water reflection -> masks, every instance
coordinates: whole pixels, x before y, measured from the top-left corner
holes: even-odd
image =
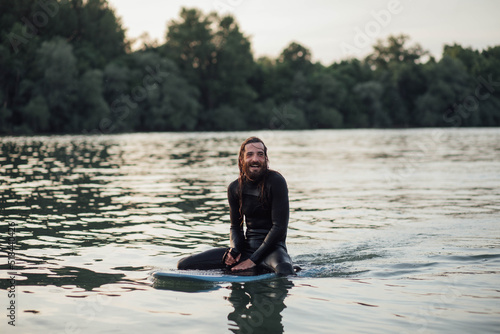
[[[284,302],[288,294],[288,291],[293,287],[294,283],[287,278],[283,277],[270,280],[241,283],[233,283],[228,287],[229,291],[229,296],[223,297],[229,301],[234,310],[228,314],[227,318],[229,321],[229,330],[234,333],[283,333],[282,317],[281,313],[286,307]],[[160,290],[177,291],[191,293],[202,293],[217,290],[224,286],[219,283],[213,282],[179,279],[162,279],[158,278],[153,280],[153,287]]]
[[[24,272],[23,276],[27,279],[23,280],[23,285],[31,285],[54,286],[60,287],[70,285],[89,291],[107,284],[120,283],[125,276],[124,274],[114,274],[98,273],[88,269],[76,267],[63,267],[61,268],[51,268],[51,274],[43,273],[38,274],[36,273],[28,273]]]
[[[234,311],[228,314],[228,318],[231,322],[229,330],[234,333],[284,333],[284,328],[282,322],[282,317],[281,313],[286,307],[284,302],[289,290],[293,287],[293,283],[284,277],[270,281],[256,282],[250,282],[242,284],[236,283],[232,284],[229,297],[227,298],[234,308]]]
[[[230,321],[229,326],[229,330],[234,333],[283,333],[282,317],[281,313],[286,307],[284,302],[290,289],[294,286],[293,282],[285,277],[269,280],[241,283],[233,283],[228,288],[230,292],[229,296],[223,297],[230,302],[234,310],[228,314],[227,319]],[[217,290],[223,287],[222,283],[213,282],[171,278],[167,279],[156,278],[152,281],[154,289],[192,293],[203,293]]]
[[[6,262],[0,263],[0,269],[7,269],[1,276],[16,274],[17,280],[23,284],[64,286],[71,285],[90,290],[105,284],[118,282],[131,272],[116,269],[117,263],[127,265],[126,259],[115,259],[127,248],[137,248],[146,245],[146,249],[152,249],[148,256],[182,253],[182,249],[196,248],[204,238],[214,246],[227,242],[227,230],[222,228],[226,219],[225,198],[219,192],[226,186],[219,179],[203,177],[196,167],[191,174],[191,164],[202,164],[207,170],[216,168],[230,158],[227,151],[200,149],[199,140],[161,136],[156,140],[142,136],[139,140],[130,140],[129,136],[95,137],[80,137],[76,136],[3,138],[0,144],[0,227],[10,223],[16,223],[15,247],[16,251],[16,264],[12,271]],[[104,250],[108,245],[114,245],[109,253]],[[94,253],[94,260],[82,260]],[[104,262],[98,263],[95,258],[105,258]],[[146,252],[140,251],[131,255],[142,254]],[[219,145],[216,139],[211,145]],[[7,283],[3,280],[1,288]]]
[[[180,308],[209,322],[211,317],[224,321],[208,329],[214,332],[225,326],[234,332],[283,332],[281,314],[289,285],[268,286],[260,283],[234,284],[226,291],[213,285],[197,288],[192,291],[209,291],[200,302],[198,294],[166,292],[151,289],[147,273],[154,268],[173,269],[179,258],[211,248],[228,246],[229,227],[226,186],[237,177],[237,153],[240,143],[251,134],[244,133],[140,134],[95,137],[79,136],[0,138],[0,230],[10,223],[16,223],[16,278],[19,286],[30,285],[35,288],[20,288],[22,301],[40,300],[40,306],[28,306],[41,311],[36,316],[57,324],[62,314],[71,319],[79,315],[67,307],[67,296],[89,296],[108,287],[117,298],[116,307],[110,314],[120,321],[132,318],[154,330],[165,328],[165,315],[153,317],[165,304],[172,308],[167,314],[169,325],[186,323],[177,312]],[[438,137],[429,129],[402,131],[366,130],[338,131],[265,132],[259,135],[268,144],[272,167],[284,175],[289,183],[291,212],[288,238],[289,250],[294,262],[305,269],[297,277],[328,277],[325,286],[315,292],[304,290],[304,296],[328,293],[332,277],[377,277],[400,279],[429,279],[429,285],[424,285],[422,296],[427,296],[435,278],[446,274],[452,279],[471,272],[470,285],[482,287],[487,276],[498,274],[498,237],[500,149],[499,129],[442,130]],[[306,296],[286,301],[296,303],[301,316],[308,304],[313,321],[328,322],[319,316],[346,311],[345,305],[308,303]],[[481,303],[491,295],[498,296],[493,288],[477,292],[457,307],[473,312],[477,309],[490,313]],[[10,269],[2,260],[0,275],[0,288],[5,288]],[[392,303],[382,299],[365,303],[389,310]],[[356,324],[349,316],[360,311],[348,309],[343,320]],[[149,299],[134,291],[137,286],[150,292]],[[415,306],[401,292],[402,305]],[[229,303],[234,307],[229,315],[220,313]],[[147,313],[130,306],[149,304]],[[53,286],[62,287],[64,294],[51,292]],[[47,311],[48,302],[56,311],[52,317]],[[391,324],[390,311],[382,324]],[[227,300],[211,297],[227,293]],[[450,319],[445,326],[459,326]],[[289,322],[305,321],[305,326],[312,324],[301,318]],[[28,331],[40,326],[35,321]],[[0,243],[0,254],[7,248]],[[107,324],[96,320],[96,326]],[[23,291],[36,291],[27,296]],[[427,311],[427,299],[422,302]],[[134,300],[128,305],[122,301]]]

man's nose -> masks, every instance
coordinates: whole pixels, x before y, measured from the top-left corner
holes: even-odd
[[[253,155],[251,158],[251,162],[257,162],[259,159],[260,158],[256,155]]]

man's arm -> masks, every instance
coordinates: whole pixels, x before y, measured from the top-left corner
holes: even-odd
[[[235,181],[229,185],[228,190],[228,198],[230,213],[230,244],[231,248],[235,249],[241,253],[244,248],[244,242],[245,242],[243,230],[243,218],[240,214],[239,209],[238,186],[238,181]]]
[[[271,251],[278,242],[285,240],[288,226],[289,214],[289,207],[288,190],[286,181],[281,175],[276,173],[270,180],[271,184],[272,199],[271,203],[272,217],[272,226],[260,247],[254,252],[250,258],[251,261],[257,264]]]

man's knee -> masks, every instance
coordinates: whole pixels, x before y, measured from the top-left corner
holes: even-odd
[[[281,263],[276,266],[276,273],[280,276],[284,276],[295,275],[295,272],[293,268],[292,264],[288,263],[284,262],[286,263]]]
[[[185,257],[179,260],[177,264],[177,269],[182,270],[190,269],[188,267],[188,260],[189,256],[187,257]]]

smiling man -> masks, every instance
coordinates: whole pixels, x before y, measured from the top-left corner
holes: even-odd
[[[233,271],[248,270],[262,268],[266,270],[275,272],[280,275],[293,275],[294,272],[291,259],[288,254],[285,244],[288,225],[289,213],[289,205],[287,184],[282,175],[275,171],[269,169],[269,163],[266,146],[259,138],[250,137],[241,144],[238,163],[240,174],[237,180],[233,181],[228,188],[228,198],[230,209],[230,240],[231,248],[217,248],[181,259],[178,264],[178,269],[212,269],[228,267]],[[243,228],[244,222],[246,226],[246,234]]]

